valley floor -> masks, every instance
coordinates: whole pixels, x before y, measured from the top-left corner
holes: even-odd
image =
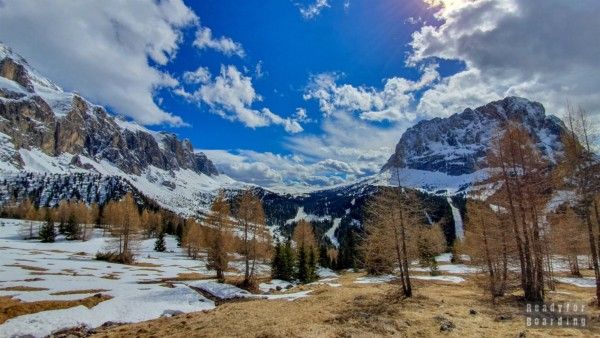
[[[591,309],[588,313],[595,319],[590,330],[572,329],[535,329],[527,328],[522,312],[524,307],[514,298],[508,297],[494,306],[470,280],[460,283],[415,281],[416,296],[411,299],[396,300],[397,285],[387,283],[357,284],[355,280],[364,274],[346,273],[339,278],[342,287],[333,287],[325,285],[301,287],[312,290],[310,296],[290,302],[284,301],[275,302],[263,300],[229,303],[205,313],[192,313],[140,323],[108,328],[97,331],[94,337],[322,337],[378,337],[382,336],[431,337],[442,336],[457,337],[519,337],[522,333],[527,337],[545,337],[550,336],[577,337],[600,336],[599,311]],[[592,298],[593,290],[563,284],[548,297],[552,300],[588,301]]]
[[[152,250],[154,241],[150,239],[140,242],[138,263],[134,265],[113,264],[94,260],[94,254],[110,243],[97,229],[87,242],[69,242],[61,238],[55,243],[41,243],[35,240],[24,241],[18,233],[26,222],[0,219],[0,337],[30,335],[38,338],[67,329],[66,335],[105,337],[213,337],[221,336],[250,337],[329,337],[410,336],[425,337],[441,335],[471,337],[516,337],[523,332],[527,337],[560,336],[587,336],[600,335],[600,312],[588,306],[589,329],[533,329],[526,326],[524,308],[515,295],[509,295],[494,305],[476,284],[478,270],[467,265],[449,263],[449,254],[438,257],[441,275],[433,277],[424,269],[412,266],[415,297],[402,300],[395,294],[398,287],[391,276],[370,277],[364,274],[348,271],[339,274],[325,269],[320,270],[321,279],[316,283],[286,289],[287,283],[280,281],[267,282],[268,266],[262,264],[260,271],[265,280],[260,286],[261,294],[254,295],[228,284],[215,283],[203,260],[190,260],[177,247],[173,237],[167,239],[167,253],[157,253]],[[548,294],[548,300],[578,302],[590,304],[594,296],[594,284],[591,278],[568,278],[558,263],[554,269],[559,272],[557,290]],[[239,259],[227,275],[229,282],[239,278],[241,265]]]

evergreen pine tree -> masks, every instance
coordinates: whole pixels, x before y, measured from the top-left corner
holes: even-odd
[[[178,222],[175,233],[178,247],[181,247],[182,245],[183,236],[185,232],[185,227],[183,223],[182,222]]]
[[[159,233],[157,238],[155,242],[154,250],[158,252],[162,252],[166,251],[165,234],[165,232],[161,230]]]
[[[55,241],[56,234],[53,220],[48,211],[47,213],[46,211],[45,222],[42,226],[39,232],[39,236],[40,236],[42,242],[46,243],[50,243]]]
[[[65,235],[67,240],[74,240],[79,238],[79,226],[76,219],[75,214],[71,213],[68,218],[65,227]]]
[[[66,234],[66,223],[65,221],[61,219],[58,228],[59,234],[64,235]]]
[[[274,279],[282,279],[282,270],[281,272],[282,264],[282,247],[279,241],[277,241],[275,247],[272,260],[271,263],[271,277]]]
[[[297,274],[296,278],[302,283],[307,283],[309,280],[309,270],[306,250],[305,249],[303,245],[301,245],[298,251],[297,266]]]
[[[307,272],[307,282],[311,282],[316,280],[318,278],[317,271],[317,263],[316,256],[314,250],[310,250],[308,251]]]
[[[327,251],[327,247],[325,245],[321,245],[319,251],[319,265],[325,268],[331,268],[331,262]]]
[[[282,251],[281,270],[282,271],[281,278],[282,280],[291,281],[295,278],[295,259],[292,247],[291,246],[291,241],[288,239],[287,243],[282,247]]]

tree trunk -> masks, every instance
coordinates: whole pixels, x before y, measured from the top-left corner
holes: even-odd
[[[588,231],[588,236],[590,244],[590,248],[592,259],[592,264],[594,269],[596,281],[596,296],[597,300],[596,304],[600,309],[600,267],[598,261],[598,255],[596,243],[594,236],[592,223],[589,211],[586,211],[586,220]]]

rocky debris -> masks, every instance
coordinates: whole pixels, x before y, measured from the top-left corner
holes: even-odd
[[[504,313],[496,316],[494,320],[497,322],[512,320],[513,319],[513,315],[509,313]]]
[[[470,315],[477,315],[478,312],[474,309],[470,309],[469,312]]]
[[[96,333],[96,330],[91,329],[85,326],[81,326],[77,327],[60,330],[48,336],[48,338],[77,338],[88,337]]]
[[[434,317],[434,321],[435,319],[440,325],[440,332],[449,332],[453,331],[455,327],[456,327],[454,323],[447,318],[441,315],[439,315]]]

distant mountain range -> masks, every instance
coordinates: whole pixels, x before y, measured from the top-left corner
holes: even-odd
[[[189,140],[179,140],[175,134],[151,131],[133,122],[112,116],[103,107],[93,104],[78,94],[66,92],[32,68],[24,59],[0,43],[0,203],[29,198],[42,205],[54,205],[62,199],[80,199],[90,203],[102,203],[121,196],[128,191],[134,191],[177,213],[188,215],[204,214],[217,191],[222,188],[232,197],[242,189],[253,188],[264,200],[269,224],[285,233],[300,219],[307,219],[316,224],[320,236],[332,245],[343,245],[349,229],[361,227],[364,202],[381,186],[399,185],[420,190],[428,208],[426,218],[434,222],[446,218],[446,233],[450,240],[454,235],[454,228],[460,220],[460,196],[469,195],[474,182],[486,176],[482,161],[488,149],[494,130],[507,119],[521,122],[530,132],[543,154],[552,162],[562,151],[560,135],[564,127],[558,118],[546,115],[542,104],[521,98],[510,97],[448,117],[422,121],[402,134],[394,152],[379,174],[351,183],[300,194],[282,193],[234,180],[218,172],[215,166],[205,154],[195,151]]]

